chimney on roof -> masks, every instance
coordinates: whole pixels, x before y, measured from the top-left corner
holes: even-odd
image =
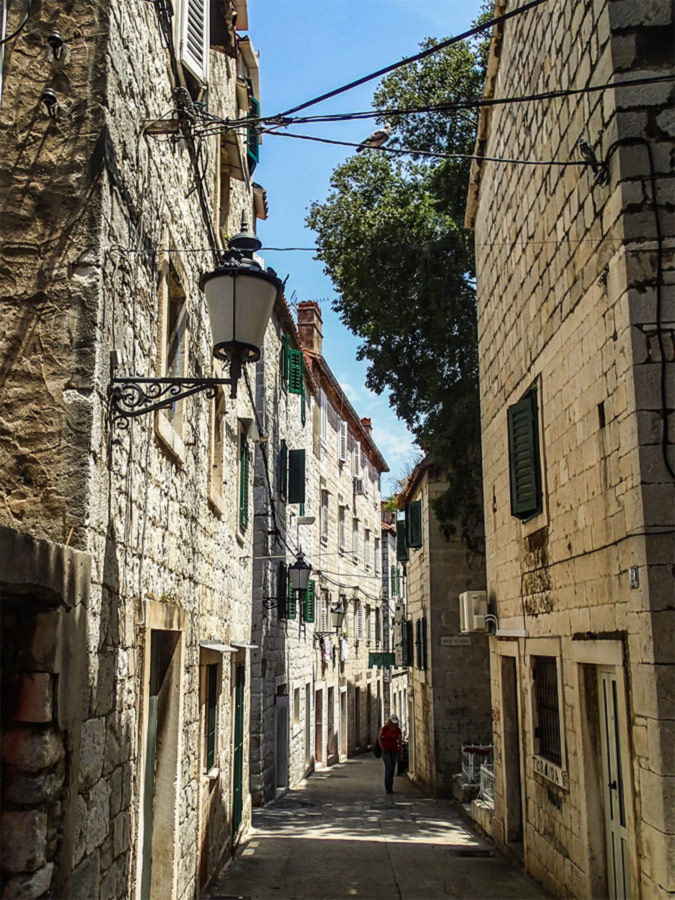
[[[372,435],[372,422],[371,418],[361,418],[361,423],[363,427],[369,435]]]
[[[304,301],[298,304],[298,330],[301,344],[303,348],[312,351],[318,355],[322,355],[322,317],[319,305],[316,301]]]

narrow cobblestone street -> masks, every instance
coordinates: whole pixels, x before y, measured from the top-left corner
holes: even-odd
[[[319,772],[271,806],[254,811],[252,832],[213,890],[212,900],[269,900],[328,900],[351,897],[360,900],[434,900],[451,897],[478,900],[527,900],[544,897],[538,886],[503,858],[490,844],[471,833],[448,801],[428,798],[405,777],[397,777],[393,796],[383,793],[383,765],[370,754]]]

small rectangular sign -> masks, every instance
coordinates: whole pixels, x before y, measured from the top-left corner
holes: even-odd
[[[465,646],[471,644],[471,637],[467,635],[461,635],[457,636],[447,636],[441,637],[441,646]]]

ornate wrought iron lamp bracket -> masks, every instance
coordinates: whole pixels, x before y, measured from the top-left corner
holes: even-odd
[[[124,427],[125,421],[170,406],[177,401],[203,391],[212,399],[216,397],[218,385],[231,385],[231,397],[236,397],[236,389],[239,372],[233,368],[231,378],[147,377],[112,377],[109,390],[112,424],[120,423]]]

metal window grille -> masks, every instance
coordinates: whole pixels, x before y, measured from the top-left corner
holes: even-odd
[[[533,675],[535,691],[536,713],[537,723],[535,729],[535,736],[539,743],[538,754],[558,766],[562,766],[560,719],[557,667],[556,657],[546,656],[534,656],[533,661]]]

